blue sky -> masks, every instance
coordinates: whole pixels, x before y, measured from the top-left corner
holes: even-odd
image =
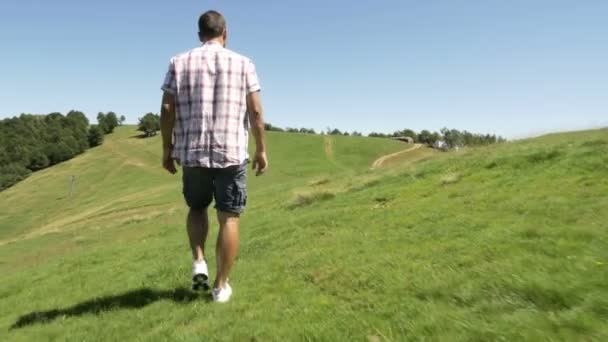
[[[228,21],[229,47],[255,60],[262,85],[267,121],[280,126],[325,128],[329,126],[347,130],[392,132],[404,128],[437,130],[445,126],[477,132],[490,132],[513,138],[549,131],[608,125],[608,1],[487,0],[483,1],[225,1],[129,1],[21,0],[3,3],[0,13],[1,66],[2,70],[0,118],[28,113],[66,112],[72,108],[82,110],[92,119],[97,112],[111,110],[125,115],[130,123],[146,112],[158,112],[161,93],[159,89],[170,57],[198,45],[196,24],[199,14],[212,7],[224,13]]]

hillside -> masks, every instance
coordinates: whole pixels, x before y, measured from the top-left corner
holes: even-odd
[[[121,340],[394,340],[431,338],[457,340],[606,340],[608,336],[608,211],[608,129],[567,133],[445,154],[423,149],[385,161],[380,168],[369,170],[375,159],[407,148],[401,143],[384,139],[268,133],[271,170],[265,177],[250,177],[250,204],[242,225],[240,257],[231,279],[235,290],[234,300],[226,305],[214,305],[188,291],[190,265],[179,176],[169,176],[159,166],[160,138],[136,139],[134,127],[121,127],[101,145],[72,160],[37,173],[0,194],[0,340],[66,339]],[[68,176],[76,175],[76,190],[70,197]],[[215,240],[216,229],[211,229],[210,242]]]

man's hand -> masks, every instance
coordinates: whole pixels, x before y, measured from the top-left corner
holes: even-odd
[[[264,137],[264,133],[263,110],[258,90],[254,92],[250,93],[246,96],[248,118],[251,125],[253,136],[254,134],[256,145],[256,151],[252,165],[253,169],[256,170],[256,176],[262,175],[266,170],[268,166],[268,162],[265,150],[266,152]]]
[[[162,164],[163,168],[167,170],[169,173],[174,174],[178,171],[177,170],[175,166],[175,161],[172,157],[171,155],[172,153],[172,149],[170,148],[164,148],[163,151]]]
[[[256,170],[256,176],[258,176],[263,175],[266,170],[268,167],[268,162],[267,157],[265,152],[256,152],[253,160],[252,167],[253,170]]]
[[[174,175],[177,171],[175,166],[175,162],[171,155],[173,150],[173,132],[176,114],[175,111],[175,96],[166,91],[163,94],[160,119],[163,151],[162,164],[163,168]]]

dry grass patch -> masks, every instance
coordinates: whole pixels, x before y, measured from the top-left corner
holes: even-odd
[[[445,185],[454,184],[460,181],[461,177],[458,173],[452,172],[451,172],[444,175],[440,178],[440,181],[441,185]]]
[[[318,186],[325,185],[330,183],[330,179],[328,178],[319,178],[321,179],[314,180],[309,184],[312,186]]]
[[[296,193],[294,198],[289,206],[290,209],[294,209],[311,205],[313,203],[331,199],[335,197],[336,193],[332,191],[326,190],[319,190],[315,191],[309,192]]]

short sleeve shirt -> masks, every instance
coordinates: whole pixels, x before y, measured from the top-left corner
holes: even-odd
[[[241,164],[248,159],[248,139],[249,123],[247,114],[246,97],[249,93],[261,91],[254,63],[249,59],[225,48],[216,42],[207,42],[202,46],[173,57],[161,89],[174,95],[176,106],[176,118],[173,134],[173,158],[180,161],[182,165],[192,167],[223,168]]]

